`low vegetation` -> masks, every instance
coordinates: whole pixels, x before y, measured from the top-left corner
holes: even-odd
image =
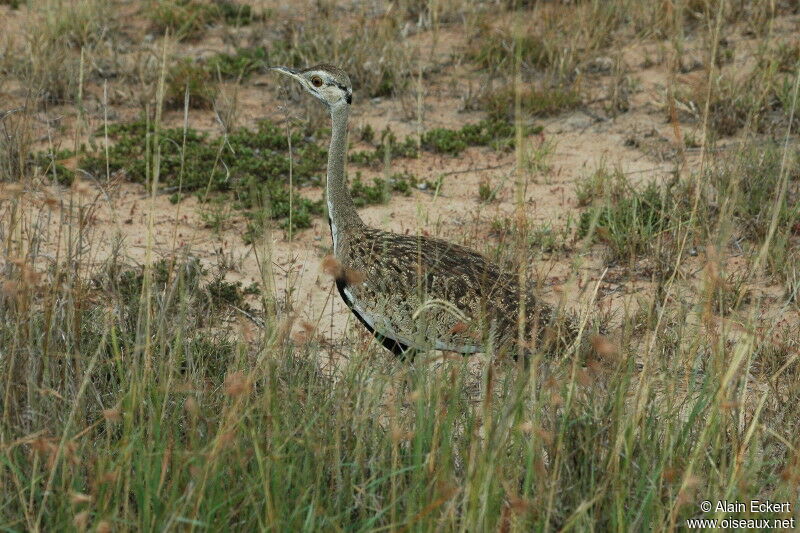
[[[800,149],[797,136],[798,7],[785,0],[648,2],[412,1],[343,4],[313,1],[300,16],[258,3],[226,0],[26,2],[0,0],[0,341],[0,529],[9,531],[222,530],[492,531],[573,530],[675,531],[694,518],[795,519],[800,467]],[[356,86],[348,170],[353,201],[379,223],[472,246],[522,278],[540,295],[583,325],[576,343],[549,357],[533,346],[525,360],[431,352],[406,363],[393,358],[356,323],[341,324],[331,305],[337,291],[316,262],[330,252],[322,198],[329,133],[324,109],[305,99],[284,123],[266,102],[299,94],[260,72],[268,65],[304,66],[324,61],[345,67]],[[791,512],[702,512],[700,501],[790,501]],[[608,325],[601,335],[592,334],[596,321]],[[176,211],[157,216],[156,203]]]
[[[149,5],[145,8],[151,22],[152,31],[162,34],[169,32],[174,36],[180,39],[198,39],[210,24],[217,23],[223,23],[238,26],[250,24],[254,19],[253,9],[250,5],[226,0],[216,0],[208,2],[200,0],[179,0],[175,1],[155,0],[150,0]]]

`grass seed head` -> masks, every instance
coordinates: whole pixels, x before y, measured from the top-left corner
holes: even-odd
[[[527,422],[520,423],[518,427],[520,431],[526,434],[531,434],[534,428],[533,422],[529,421],[525,421]]]
[[[3,186],[1,199],[14,199],[19,197],[24,194],[25,190],[24,186],[20,183],[10,183]]]
[[[73,524],[78,531],[85,531],[88,525],[90,514],[89,510],[84,510],[74,515],[73,520]]]
[[[122,419],[122,411],[116,407],[111,409],[104,409],[102,412],[103,417],[107,422],[114,423],[119,423]]]
[[[7,298],[12,299],[16,298],[20,292],[21,288],[19,282],[11,280],[5,280],[0,287],[0,294]]]
[[[251,385],[248,377],[242,371],[237,371],[227,375],[224,381],[224,389],[226,394],[233,397],[237,397],[247,392]]]
[[[184,401],[184,410],[193,418],[197,416],[199,412],[199,407],[197,402],[194,396],[188,396]]]
[[[542,428],[537,428],[535,432],[538,437],[548,446],[552,446],[555,440],[553,432],[546,430]]]
[[[119,472],[115,470],[113,471],[106,472],[101,475],[98,482],[101,484],[112,484],[116,482],[119,476]]]
[[[74,505],[87,504],[93,502],[93,497],[87,494],[78,492],[72,492],[70,495],[70,502]]]
[[[606,337],[601,335],[594,335],[590,340],[593,349],[597,356],[602,360],[610,360],[616,357],[618,350],[617,346]]]

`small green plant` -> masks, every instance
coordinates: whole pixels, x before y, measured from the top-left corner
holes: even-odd
[[[491,202],[496,199],[500,186],[500,184],[493,186],[490,180],[483,178],[479,184],[478,194],[480,202],[487,203]]]
[[[363,142],[370,144],[374,141],[375,135],[375,131],[371,125],[367,124],[360,128],[359,132],[360,140]]]
[[[579,208],[580,207],[588,206],[597,200],[608,197],[615,201],[625,195],[629,189],[628,180],[620,168],[610,169],[602,162],[595,171],[585,178],[577,182],[576,187],[576,195]]]
[[[389,176],[388,181],[389,186],[392,192],[396,192],[406,196],[410,196],[412,188],[416,187],[418,183],[416,176],[406,172],[399,173],[396,173]]]
[[[114,142],[109,151],[108,166],[112,173],[124,169],[129,179],[135,182],[146,183],[155,164],[154,145],[157,139],[160,151],[159,166],[161,184],[167,187],[181,189],[172,199],[177,202],[183,194],[195,192],[203,199],[213,193],[226,193],[233,196],[233,207],[244,210],[268,209],[267,219],[283,219],[289,216],[289,200],[288,185],[289,165],[288,140],[284,131],[269,121],[261,122],[256,130],[240,129],[223,138],[213,139],[192,129],[170,128],[161,129],[156,137],[151,125],[144,121],[109,125],[109,136]],[[296,185],[319,184],[325,168],[326,151],[310,140],[307,131],[295,131],[292,135],[295,162],[292,169]],[[322,213],[321,203],[296,196],[294,200],[293,227],[310,227],[312,216]],[[106,172],[106,158],[102,152],[81,157],[79,168],[96,176],[103,176]],[[211,212],[206,214],[206,222],[216,228],[228,215]],[[250,235],[260,234],[263,224],[255,214]]]
[[[228,227],[234,215],[231,205],[224,197],[216,197],[201,205],[199,212],[200,217],[205,227],[213,230],[214,232],[219,233]]]
[[[54,181],[61,185],[68,186],[72,184],[76,177],[75,171],[64,164],[65,159],[75,160],[76,156],[75,152],[68,150],[59,150],[54,154],[43,152],[36,155],[36,164],[41,170],[42,175],[49,181]]]
[[[211,57],[206,64],[206,68],[213,77],[220,76],[224,79],[244,79],[268,65],[268,54],[266,48],[262,47],[253,47],[249,48],[237,48],[234,54],[229,54],[221,53]]]
[[[313,217],[323,214],[323,204],[321,200],[313,201],[295,193],[290,203],[290,192],[283,184],[274,182],[267,182],[260,184],[252,183],[250,187],[245,205],[250,208],[245,214],[248,219],[247,229],[244,236],[245,243],[254,243],[262,234],[270,220],[278,220],[280,228],[293,232],[311,227]]]
[[[531,228],[528,238],[528,243],[531,248],[541,253],[551,253],[568,250],[568,240],[570,237],[571,228],[569,223],[559,229],[548,223],[544,223]]]
[[[472,124],[468,124],[457,130],[438,128],[430,130],[422,135],[421,142],[423,148],[436,153],[444,153],[456,156],[468,146],[488,146],[500,150],[513,148],[516,133],[514,124],[504,119],[488,119]],[[522,135],[528,135],[540,132],[540,127],[524,126]]]
[[[598,202],[580,215],[577,234],[579,238],[590,236],[595,240],[607,243],[611,252],[611,260],[624,260],[634,258],[648,251],[658,235],[670,227],[670,216],[658,186],[653,182],[640,191],[630,188],[623,195],[616,197],[606,196],[605,201]]]
[[[219,310],[229,306],[247,310],[251,309],[245,301],[245,299],[241,281],[230,282],[225,280],[222,276],[218,276],[207,284],[204,289],[208,296],[208,305],[211,311]]]
[[[392,193],[396,192],[407,196],[411,194],[411,188],[416,186],[417,180],[413,175],[406,173],[397,173],[393,174],[385,180],[381,178],[373,178],[373,184],[369,185],[363,182],[360,172],[356,172],[355,177],[350,187],[350,191],[354,202],[357,207],[376,204],[383,204],[388,202]]]
[[[383,204],[389,201],[390,194],[385,180],[378,178],[373,178],[373,185],[366,185],[362,180],[360,172],[357,172],[355,178],[351,183],[350,190],[354,204],[358,207],[374,204]]]
[[[352,163],[365,166],[378,166],[387,161],[396,158],[414,158],[418,157],[418,148],[416,140],[412,137],[407,137],[403,142],[399,142],[394,132],[388,127],[381,132],[381,141],[371,150],[354,152],[349,155],[349,159]],[[374,130],[370,129],[367,134],[370,139],[374,138]]]
[[[524,167],[528,172],[540,174],[545,174],[551,171],[551,165],[549,161],[550,157],[555,149],[555,142],[551,140],[546,139],[542,136],[537,140],[535,140],[528,144],[528,149],[523,152],[523,163]]]

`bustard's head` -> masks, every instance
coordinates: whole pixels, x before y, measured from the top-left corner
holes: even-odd
[[[325,63],[303,69],[294,69],[278,66],[269,68],[297,80],[304,89],[329,107],[335,107],[341,105],[349,105],[352,101],[352,87],[348,74],[339,68]]]

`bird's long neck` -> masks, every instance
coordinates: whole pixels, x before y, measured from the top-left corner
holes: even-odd
[[[326,199],[328,210],[328,215],[334,242],[334,254],[337,250],[337,241],[342,233],[351,228],[364,225],[357,213],[346,183],[345,174],[345,163],[347,151],[348,104],[331,107],[332,131],[328,159]]]

